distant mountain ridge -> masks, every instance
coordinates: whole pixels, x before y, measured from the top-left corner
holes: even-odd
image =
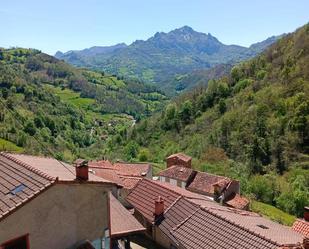
[[[60,59],[77,66],[87,67],[101,70],[126,77],[135,77],[147,82],[162,84],[169,78],[171,79],[178,74],[182,74],[197,70],[211,68],[220,64],[233,64],[252,57],[261,52],[282,36],[274,36],[269,38],[264,41],[253,44],[248,48],[236,45],[225,45],[209,33],[207,34],[195,31],[190,26],[185,26],[166,33],[162,32],[158,32],[153,36],[146,40],[137,40],[128,46],[124,44],[119,44],[109,47],[94,47],[79,51],[70,51],[66,53],[57,52],[55,56]]]

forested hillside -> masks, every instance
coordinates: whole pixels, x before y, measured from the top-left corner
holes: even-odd
[[[106,75],[102,72],[97,72],[81,69],[77,69],[55,58],[34,50],[15,48],[17,49],[0,49],[0,78],[1,94],[0,129],[0,149],[30,152],[36,154],[40,153],[47,154],[46,148],[62,159],[71,160],[80,155],[90,157],[95,154],[101,156],[100,151],[110,136],[129,127],[142,116],[147,116],[164,104],[166,97],[155,89],[155,87],[146,85],[136,81],[125,81],[116,76]]]
[[[251,45],[249,48],[236,45],[226,45],[210,34],[201,33],[194,30],[191,27],[185,26],[166,33],[162,32],[158,32],[153,36],[146,40],[138,40],[127,46],[120,44],[111,47],[108,51],[102,47],[103,51],[98,53],[98,47],[77,51],[72,51],[65,53],[57,52],[55,56],[77,66],[82,66],[102,70],[129,78],[137,78],[145,82],[152,82],[164,87],[167,80],[173,80],[174,76],[185,74],[195,70],[210,68],[220,64],[232,64],[252,57],[263,51],[267,47],[279,38],[275,36],[269,38],[264,41]]]
[[[276,206],[285,211],[301,216],[304,206],[309,204],[309,24],[303,27],[281,39],[260,55],[253,59],[234,66],[227,77],[209,81],[208,87],[196,89],[179,97],[168,105],[163,112],[152,117],[144,120],[133,129],[129,136],[118,137],[111,145],[109,153],[115,157],[121,157],[134,160],[148,160],[163,165],[163,159],[172,152],[183,151],[194,157],[194,165],[198,169],[234,177],[241,181],[242,192],[260,201]]]

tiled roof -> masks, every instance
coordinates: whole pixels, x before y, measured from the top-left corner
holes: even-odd
[[[99,160],[97,161],[89,161],[88,166],[91,168],[98,168],[113,169],[120,176],[125,176],[140,177],[144,176],[150,171],[151,167],[151,165],[147,163],[128,163],[120,162],[113,164],[110,161],[106,160]]]
[[[118,175],[115,170],[109,168],[93,167],[89,167],[89,169],[90,173],[95,175],[96,176],[100,177],[104,179],[112,182],[115,183],[120,186],[123,186],[123,183],[121,179]]]
[[[94,167],[104,168],[113,169],[114,167],[112,163],[108,160],[98,160],[94,161],[90,161],[88,162],[88,166],[91,167],[96,168]]]
[[[159,225],[159,228],[176,244],[186,248],[224,248],[264,249],[269,249],[276,248],[281,245],[291,244],[295,245],[302,242],[302,237],[289,228],[270,221],[253,213],[220,206],[220,205],[214,202],[199,200],[195,199],[179,198],[164,214],[164,218]]]
[[[162,176],[178,180],[184,181],[186,182],[189,178],[191,175],[193,171],[191,168],[184,167],[176,165],[174,165],[162,171],[157,175]]]
[[[150,170],[151,169],[151,165],[147,163],[115,163],[114,166],[116,168],[117,172],[117,174],[124,176],[130,176],[141,177],[146,175]]]
[[[173,154],[167,157],[167,159],[174,158],[176,157],[182,160],[183,161],[187,162],[191,160],[193,158],[185,154],[181,153],[175,153],[177,154]]]
[[[204,172],[197,172],[197,173],[194,179],[190,184],[188,187],[188,190],[197,192],[201,193],[205,193],[214,194],[214,185],[217,184],[223,189],[231,181],[229,178],[215,175]]]
[[[185,196],[191,198],[201,198],[205,200],[207,198],[191,192],[179,187],[157,181],[150,180],[144,178],[138,182],[138,183],[127,196],[126,200],[140,213],[150,222],[154,222],[154,209],[155,201],[160,195],[164,201],[164,208],[167,209],[177,198],[181,196]]]
[[[226,202],[225,200],[225,204],[226,204],[231,207],[233,207],[239,209],[244,209],[249,205],[249,201],[248,199],[244,197],[234,193]]]
[[[120,176],[121,181],[123,186],[125,189],[129,189],[129,190],[133,189],[142,178],[134,177]]]
[[[30,200],[53,184],[56,180],[56,178],[47,175],[28,165],[13,160],[7,155],[1,152],[0,157],[0,219],[4,218],[4,217],[12,212],[23,204]]]
[[[302,219],[297,219],[294,223],[292,227],[293,230],[303,235],[304,236],[309,238],[309,222]]]
[[[112,237],[123,236],[128,235],[133,233],[142,232],[146,230],[124,206],[111,194],[110,195],[110,200],[111,228],[111,235]]]
[[[33,168],[46,175],[53,178],[58,178],[59,181],[68,182],[75,181],[76,177],[75,169],[73,166],[63,162],[60,163],[59,161],[53,158],[47,157],[34,156],[22,154],[17,154],[3,153],[1,154],[5,156],[11,160],[13,160],[19,164],[23,164],[28,165]],[[87,182],[92,183],[90,182],[97,183],[112,183],[112,182],[97,176],[93,174],[89,174],[89,179]]]

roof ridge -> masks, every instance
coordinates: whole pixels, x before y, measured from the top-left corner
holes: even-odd
[[[52,181],[56,181],[57,179],[57,177],[53,177],[28,164],[16,158],[10,154],[9,154],[5,152],[0,152],[1,155],[10,160],[31,171],[34,173],[35,173],[48,180]],[[45,157],[40,157],[43,158],[47,158]],[[22,154],[20,155],[24,155],[26,154]],[[32,157],[34,157],[33,155]]]
[[[281,244],[277,243],[277,242],[270,239],[258,233],[244,227],[237,223],[223,217],[216,213],[211,211],[211,208],[207,208],[202,206],[200,206],[200,209],[212,215],[233,225],[238,227],[239,228],[256,236],[273,244],[277,246],[281,246]]]

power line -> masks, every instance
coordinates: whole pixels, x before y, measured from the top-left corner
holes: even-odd
[[[56,158],[53,151],[52,151],[46,146],[38,139],[34,136],[31,136],[43,149],[44,150],[62,166],[68,171],[75,176],[75,175],[69,168],[65,166],[65,164]],[[0,101],[2,105],[11,115],[19,125],[23,128],[24,128],[23,122],[23,118],[16,110],[14,111],[7,107],[6,105],[0,97]],[[19,120],[20,119],[22,120]]]

